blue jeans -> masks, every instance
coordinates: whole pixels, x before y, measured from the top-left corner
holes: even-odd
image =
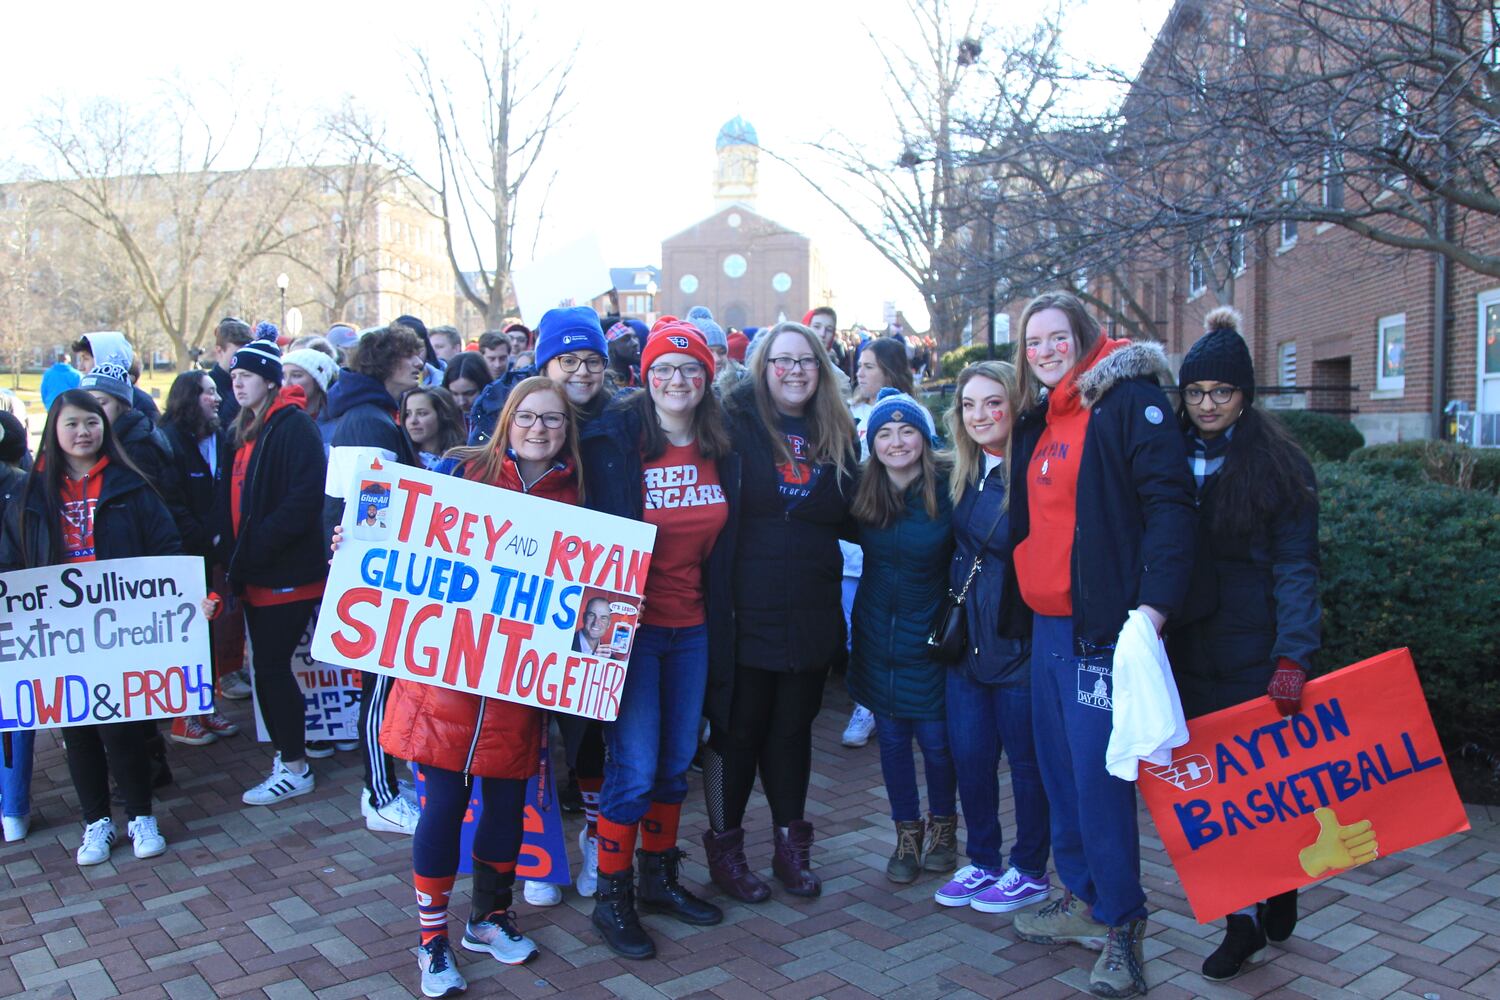
[[[922,750],[930,813],[935,816],[956,816],[956,779],[949,749],[946,723],[942,720],[920,721],[897,719],[877,714],[877,734],[882,769],[894,822],[917,821],[921,816],[912,743],[914,737]]]
[[[1141,884],[1135,784],[1110,775],[1105,768],[1105,754],[1112,727],[1112,647],[1084,657],[1076,656],[1071,617],[1034,616],[1032,645],[1032,686],[1035,741],[1050,809],[1053,858],[1059,878],[1074,895],[1091,906],[1094,919],[1112,928],[1146,916],[1145,895]]]
[[[35,732],[31,730],[15,730],[7,734],[11,744],[11,766],[5,767],[4,757],[0,754],[0,815],[8,817],[24,817],[29,815],[31,810],[30,793],[32,778]]]
[[[1016,827],[1008,865],[1037,880],[1045,876],[1050,843],[1048,803],[1037,758],[1032,719],[1031,689],[1027,683],[987,684],[976,679],[962,665],[948,669],[946,686],[947,728],[957,773],[958,787],[968,834],[967,853],[971,863],[999,875],[1007,866],[1002,857],[1003,836],[999,818],[999,791],[998,770],[1002,749],[1009,758]]]
[[[681,804],[687,795],[686,773],[696,751],[706,687],[708,645],[706,624],[677,629],[643,624],[636,633],[617,719],[604,727],[607,752],[599,812],[612,822],[627,825],[639,822],[652,803]]]

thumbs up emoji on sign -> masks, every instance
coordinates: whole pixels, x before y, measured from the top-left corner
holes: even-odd
[[[1332,870],[1352,868],[1374,860],[1378,855],[1378,845],[1370,820],[1363,820],[1350,825],[1341,825],[1332,808],[1323,807],[1315,810],[1314,815],[1319,824],[1320,829],[1314,844],[1299,851],[1299,860],[1304,871],[1311,877],[1318,877]]]

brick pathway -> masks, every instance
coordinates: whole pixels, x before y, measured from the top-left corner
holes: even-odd
[[[47,733],[38,742],[33,832],[25,843],[0,846],[0,996],[101,998],[111,996],[322,998],[403,997],[419,993],[412,949],[416,931],[408,839],[367,832],[358,811],[359,770],[353,753],[318,762],[319,791],[278,810],[242,807],[239,793],[262,777],[270,753],[242,736],[204,749],[172,747],[177,782],[157,810],[170,849],[163,858],[138,863],[124,845],[109,863],[81,872],[72,859],[80,833],[60,743]],[[564,905],[544,912],[520,904],[522,927],[536,939],[544,955],[526,968],[509,968],[464,952],[460,960],[473,996],[802,998],[1071,996],[1086,985],[1093,954],[1021,943],[1009,931],[1009,917],[940,908],[930,901],[936,877],[896,890],[883,876],[892,843],[875,746],[849,751],[837,745],[848,698],[833,685],[817,729],[811,815],[821,834],[814,857],[826,886],[819,901],[793,901],[779,892],[760,906],[729,905],[724,925],[698,930],[646,918],[659,943],[660,960],[635,964],[612,958],[589,928],[589,905],[568,891]],[[1270,996],[1500,998],[1500,810],[1471,809],[1472,832],[1371,864],[1305,893],[1299,932],[1270,962],[1223,986],[1206,983],[1196,972],[1219,932],[1195,923],[1144,813],[1144,873],[1153,911],[1147,954],[1152,998]],[[769,868],[767,814],[759,797],[751,808],[750,855]],[[696,838],[704,824],[696,782],[684,817],[687,836]],[[467,912],[467,882],[461,879],[454,904],[455,928]],[[705,881],[699,846],[684,871],[690,881]],[[238,702],[229,713],[248,725],[247,705]]]

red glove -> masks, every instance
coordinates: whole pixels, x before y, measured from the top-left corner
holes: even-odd
[[[1297,713],[1301,710],[1302,693],[1306,678],[1306,670],[1296,662],[1281,656],[1268,685],[1267,694],[1274,702],[1280,714],[1284,717]]]

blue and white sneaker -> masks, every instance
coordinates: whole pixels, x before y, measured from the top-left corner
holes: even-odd
[[[423,994],[430,998],[439,998],[457,995],[467,990],[467,982],[456,967],[447,936],[439,936],[418,949],[417,962],[421,975],[421,986]]]

